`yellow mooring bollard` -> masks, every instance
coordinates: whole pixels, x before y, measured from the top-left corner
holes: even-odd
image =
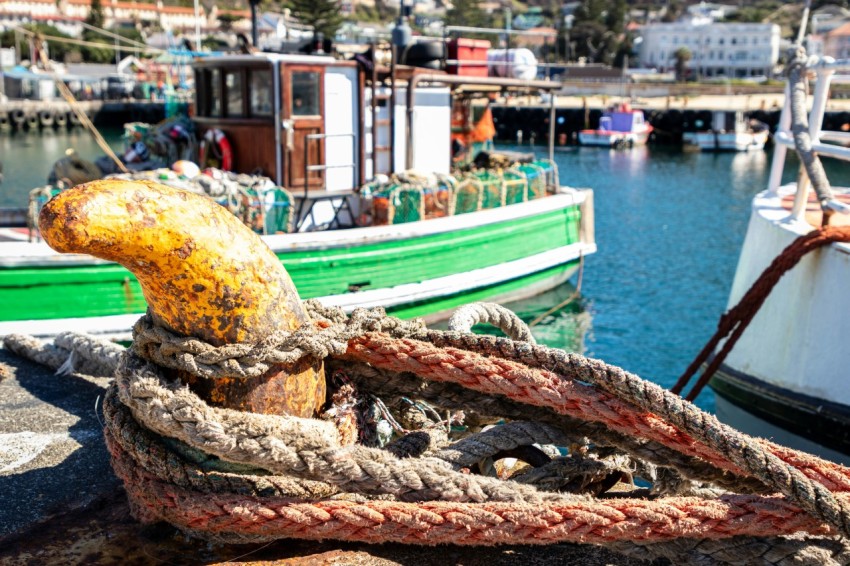
[[[255,343],[276,330],[293,330],[311,322],[282,263],[263,241],[226,209],[207,197],[145,181],[103,180],[80,185],[57,195],[40,211],[39,226],[46,243],[59,252],[88,254],[121,264],[137,277],[156,324],[164,326],[181,335],[196,337],[216,346],[241,342]],[[305,358],[293,364],[276,366],[258,378],[229,377],[208,381],[176,370],[174,374],[212,405],[252,412],[312,417],[326,400],[323,362]]]

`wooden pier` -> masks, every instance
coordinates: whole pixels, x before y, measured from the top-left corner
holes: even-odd
[[[59,129],[79,126],[79,121],[67,102],[60,100],[51,101],[29,100],[10,100],[0,104],[0,133],[39,131],[45,129]],[[165,116],[165,102],[156,102],[141,100],[128,100],[114,101],[92,100],[78,102],[79,106],[96,125],[114,126],[137,121],[153,123],[161,121]]]

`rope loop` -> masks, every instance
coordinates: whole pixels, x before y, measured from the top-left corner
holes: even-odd
[[[499,329],[513,340],[537,344],[530,329],[514,312],[500,305],[493,303],[479,302],[465,305],[456,310],[450,319],[448,325],[449,330],[464,333],[470,333],[473,326],[477,324],[489,324]]]
[[[381,332],[397,338],[424,336],[427,330],[422,320],[404,321],[387,316],[383,308],[355,309],[349,317],[338,307],[325,307],[316,301],[306,301],[305,308],[318,322],[314,325],[305,325],[293,332],[279,330],[255,344],[240,343],[214,346],[196,338],[181,336],[164,327],[157,325],[149,312],[133,325],[134,351],[143,358],[163,367],[185,371],[197,376],[210,379],[229,378],[250,378],[260,376],[276,365],[288,365],[308,356],[320,359],[345,354],[350,339],[368,332]]]

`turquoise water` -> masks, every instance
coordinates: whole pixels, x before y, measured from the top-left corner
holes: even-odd
[[[60,130],[48,130],[32,133],[0,133],[0,158],[4,171],[4,180],[0,185],[0,207],[21,207],[26,206],[29,190],[45,184],[51,168],[55,161],[63,157],[66,149],[74,147],[83,159],[93,160],[103,154],[91,135],[81,127],[70,131]],[[122,130],[106,130],[101,132],[107,141],[116,151],[120,150]]]
[[[595,189],[595,213],[598,253],[586,259],[580,295],[566,307],[545,317],[533,331],[541,343],[584,352],[669,388],[711,335],[726,303],[747,224],[752,196],[765,187],[770,163],[769,153],[735,154],[706,154],[659,147],[618,151],[596,148],[575,148],[555,154],[563,184]],[[6,180],[0,187],[0,206],[24,206],[28,189],[43,183],[51,164],[71,145],[85,158],[94,158],[100,153],[88,134],[77,132],[19,136],[0,135],[0,159],[5,165]],[[511,306],[529,321],[574,295],[574,281],[544,295]],[[715,400],[707,388],[698,401],[701,406],[711,411]],[[117,131],[108,135],[113,145],[121,145]],[[790,181],[795,172],[789,166],[786,175]],[[831,173],[843,173],[833,167]]]
[[[749,218],[752,196],[766,188],[772,153],[760,152],[746,154],[685,152],[677,148],[653,147],[614,151],[598,148],[579,148],[555,154],[563,185],[594,188],[597,253],[586,259],[580,302],[544,320],[534,332],[540,341],[556,347],[571,343],[583,347],[585,354],[626,369],[669,389],[715,331],[719,316],[726,310],[728,297]],[[833,161],[824,163],[832,183],[850,186],[850,168],[845,164]],[[696,401],[705,410],[714,411],[714,393],[707,387]],[[536,303],[520,302],[511,306],[528,320],[533,319]],[[795,158],[790,156],[782,182],[794,181],[798,166]],[[568,327],[576,334],[586,329],[582,341],[565,332]],[[572,288],[567,286],[555,292],[568,296]],[[564,331],[563,340],[558,336],[555,327]]]
[[[748,220],[752,195],[765,188],[770,159],[766,153],[738,154],[707,154],[655,147],[616,151],[597,148],[580,148],[556,154],[562,184],[594,188],[597,253],[586,259],[579,303],[543,321],[535,334],[543,342],[556,346],[547,330],[552,323],[564,328],[568,319],[576,319],[576,330],[586,329],[583,343],[585,354],[606,361],[669,388],[715,330],[718,318],[724,310]],[[705,390],[698,401],[703,408],[713,410],[713,392]],[[528,303],[520,302],[513,307],[523,313]]]

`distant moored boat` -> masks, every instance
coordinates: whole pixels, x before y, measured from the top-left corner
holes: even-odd
[[[646,144],[653,127],[646,122],[643,111],[633,109],[626,103],[619,103],[605,111],[600,119],[598,128],[581,130],[578,135],[581,145],[623,148]]]

